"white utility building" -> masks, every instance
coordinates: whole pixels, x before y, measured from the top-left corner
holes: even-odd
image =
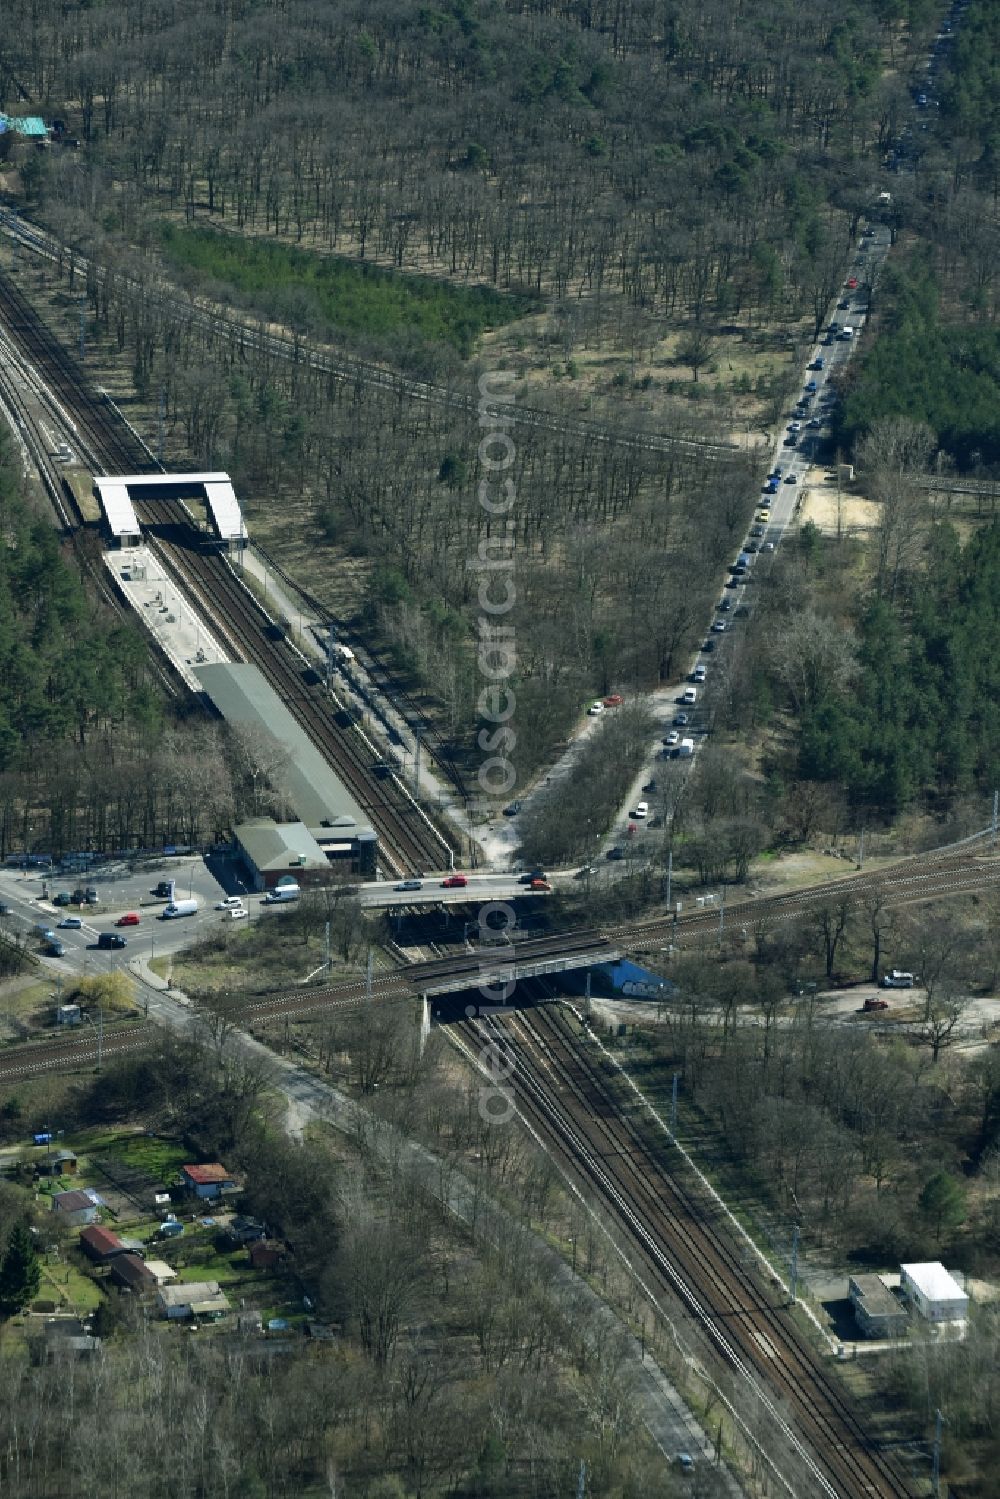
[[[940,1262],[900,1264],[900,1288],[919,1314],[928,1322],[961,1322],[968,1317],[969,1296]]]

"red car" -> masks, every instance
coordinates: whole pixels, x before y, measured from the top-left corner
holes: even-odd
[[[603,698],[603,704],[605,708],[611,708],[623,705],[623,698],[621,694],[611,694]]]
[[[444,879],[441,883],[443,888],[458,888],[465,887],[468,883],[467,877],[460,874],[455,874]]]
[[[549,882],[544,878],[536,877],[530,881],[529,890],[541,892],[545,891],[551,891],[552,888]]]
[[[863,1005],[863,1010],[866,1012],[883,1011],[888,1009],[889,1005],[888,1001],[878,998],[866,998]]]
[[[122,915],[116,922],[117,927],[137,926],[140,922],[140,917],[138,913],[132,912]]]
[[[857,288],[858,284],[857,278],[852,276],[847,280],[846,284],[847,288],[853,290]]]

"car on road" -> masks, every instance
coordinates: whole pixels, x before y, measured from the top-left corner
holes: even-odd
[[[675,1459],[678,1466],[685,1472],[689,1472],[693,1470],[695,1466],[694,1460],[687,1452],[678,1452]]]
[[[775,550],[775,544],[771,542],[767,542],[762,545],[761,551],[764,553],[773,553]]]
[[[393,889],[398,892],[420,890],[422,887],[422,881],[415,879],[406,879],[394,885]]]
[[[216,910],[228,910],[243,907],[243,900],[241,896],[234,895],[225,897],[214,905]]]
[[[750,537],[759,539],[761,537],[765,534],[765,527],[755,523],[750,529],[749,533]]]
[[[762,506],[757,513],[756,519],[759,524],[768,524],[771,518],[771,512],[770,507]]]
[[[118,927],[125,927],[138,926],[140,923],[140,917],[138,913],[134,912],[130,912],[124,914],[118,918],[115,924]]]
[[[648,815],[649,807],[647,801],[639,801],[630,815],[633,819],[640,820],[645,819]]]
[[[851,306],[851,303],[849,299],[843,299],[838,304],[838,310],[845,311],[849,310]]]
[[[756,554],[759,549],[759,543],[755,540],[748,540],[744,545],[745,552],[750,555]]]
[[[120,949],[127,946],[127,939],[116,932],[103,932],[99,934],[97,945],[99,949]]]
[[[524,803],[520,800],[516,799],[503,809],[503,815],[507,817],[513,817],[518,815],[522,809]]]
[[[711,629],[713,633],[718,634],[724,633],[727,628],[727,622],[722,620],[715,620],[712,624]]]
[[[604,703],[598,700],[592,703],[588,710],[588,714],[591,716],[598,716],[604,712]]]
[[[535,877],[530,880],[529,889],[534,892],[551,892],[552,887],[549,881],[543,877]]]
[[[657,787],[657,783],[655,779],[653,779],[642,786],[643,793],[648,795],[655,793]]]
[[[611,861],[619,861],[625,859],[625,850],[619,846],[615,846],[607,851],[606,858]]]
[[[621,694],[614,693],[608,695],[603,698],[602,703],[604,708],[613,708],[622,705],[624,700]]]
[[[856,277],[852,276],[847,279],[846,284],[847,288],[854,291],[858,285],[858,281]]]
[[[790,434],[783,439],[783,446],[787,448],[795,448],[797,445],[797,438],[795,434]]]
[[[669,748],[679,743],[680,735],[678,731],[673,730],[665,736],[662,743]]]
[[[727,596],[723,596],[716,606],[718,611],[723,612],[729,612],[733,606],[733,601]],[[761,534],[764,534],[763,528],[761,528]]]
[[[56,894],[53,898],[53,904],[57,906],[67,906],[73,903],[72,896],[69,892],[64,891]]]
[[[698,665],[694,668],[693,675],[693,680],[697,683],[705,682],[707,678],[707,668],[703,665]]]
[[[82,928],[83,924],[82,919],[78,916],[66,916],[57,923],[57,928],[62,929],[71,929],[78,930]]]
[[[519,876],[518,881],[518,885],[529,886],[535,879],[545,879],[545,871],[539,867],[537,867]]]
[[[687,726],[689,722],[689,714],[681,712],[674,715],[673,724],[678,728],[682,728]]]
[[[455,874],[447,877],[441,881],[442,888],[462,888],[468,885],[468,880],[466,876],[459,874]]]
[[[248,918],[249,912],[244,906],[229,908],[228,915],[230,920],[238,920]]]
[[[703,653],[713,653],[716,647],[716,640],[709,638],[703,642],[701,649]]]
[[[788,431],[791,433],[798,433],[801,429],[801,422],[797,421],[793,421],[788,424]]]
[[[818,387],[816,380],[811,380],[806,383],[805,390],[811,393],[815,393]]]
[[[824,369],[825,365],[825,360],[823,356],[818,356],[807,366],[811,370],[820,371]],[[812,381],[806,386],[807,390],[811,385],[814,389],[816,382]]]
[[[794,473],[789,473],[785,478],[784,483],[786,484],[793,485],[797,483],[797,475]],[[818,422],[810,422],[810,426],[814,425],[819,425]]]

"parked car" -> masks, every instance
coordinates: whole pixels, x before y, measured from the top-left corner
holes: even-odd
[[[459,874],[455,874],[447,877],[440,883],[443,888],[462,888],[468,885],[468,880],[466,876]]]
[[[57,906],[67,906],[73,903],[72,895],[68,892],[59,892],[53,898],[53,903]]]
[[[687,726],[689,722],[689,714],[682,712],[676,714],[673,720],[674,725],[679,728],[682,728]]]
[[[650,795],[656,792],[657,787],[657,783],[655,779],[653,779],[642,786],[642,790],[644,794]]]
[[[246,907],[241,906],[237,907],[229,908],[228,915],[230,920],[238,920],[248,918],[248,911]]]
[[[794,473],[790,473],[784,478],[784,483],[790,485],[797,483],[797,475]],[[809,424],[810,427],[820,425],[814,418]]]
[[[506,806],[503,810],[503,816],[512,817],[518,815],[522,809],[523,801],[516,799]]]
[[[615,861],[619,861],[625,859],[625,850],[618,845],[609,849],[606,856],[608,860]]]
[[[706,681],[707,677],[707,667],[703,665],[698,665],[694,668],[693,679],[696,683],[702,683]]]
[[[87,887],[84,892],[83,903],[92,904],[99,904],[99,895],[97,889],[93,887]]]
[[[552,887],[548,880],[541,877],[535,877],[530,882],[529,889],[534,892],[546,892],[551,891]]]
[[[602,701],[605,708],[611,708],[621,706],[624,700],[621,694],[614,693],[604,697]]]
[[[57,923],[57,927],[61,929],[81,929],[83,924],[82,919],[78,916],[66,916]]]
[[[723,620],[714,620],[711,626],[712,633],[720,634],[726,631],[727,627],[727,622]]]
[[[637,820],[645,819],[648,815],[649,807],[647,801],[639,801],[630,815]]]
[[[603,702],[599,701],[593,702],[588,710],[588,714],[591,716],[599,716],[604,710]]]
[[[243,907],[243,902],[242,897],[237,895],[225,897],[214,905],[216,910],[228,910]]]
[[[663,739],[663,743],[668,747],[672,747],[678,743],[679,743],[680,736],[679,732],[675,730],[671,730]]]
[[[873,997],[865,998],[862,1009],[866,1012],[889,1010],[889,1002],[885,999]]]

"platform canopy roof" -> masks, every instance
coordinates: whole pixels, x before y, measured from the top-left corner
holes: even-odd
[[[223,472],[202,473],[156,473],[95,479],[94,483],[106,512],[108,508],[104,498],[106,487],[113,486],[117,503],[119,491],[123,491],[131,509],[132,492],[154,488],[171,489],[178,492],[189,491],[201,491],[208,506],[214,530],[220,539],[226,541],[246,541],[247,530],[229,475]]]
[[[101,477],[95,479],[94,484],[111,533],[116,537],[141,535],[141,527],[130,497],[127,480]]]

